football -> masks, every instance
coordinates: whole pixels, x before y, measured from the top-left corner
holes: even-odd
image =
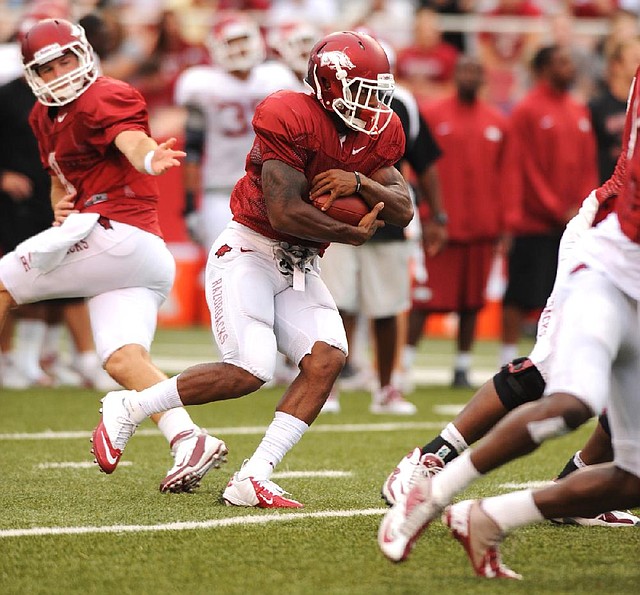
[[[371,210],[365,201],[358,195],[350,195],[335,199],[331,206],[324,213],[336,220],[352,225],[357,226],[362,218]],[[312,204],[316,207],[321,209],[330,197],[330,194],[326,194],[313,199]]]

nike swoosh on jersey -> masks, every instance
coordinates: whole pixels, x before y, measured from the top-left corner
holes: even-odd
[[[367,147],[364,146],[357,149],[353,149],[352,151],[352,155],[356,155]]]
[[[65,113],[57,116],[57,121],[60,123],[62,123],[66,117],[68,113],[68,112]]]

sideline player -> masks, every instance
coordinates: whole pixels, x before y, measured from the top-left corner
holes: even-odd
[[[404,151],[404,136],[399,119],[389,106],[395,86],[386,54],[373,37],[348,31],[327,35],[316,43],[309,58],[307,80],[312,94],[289,91],[276,92],[259,105],[253,121],[256,138],[247,159],[247,173],[235,186],[231,200],[234,219],[211,248],[207,265],[206,289],[213,333],[223,357],[223,362],[202,364],[146,390],[111,392],[103,400],[103,417],[94,432],[98,464],[109,471],[114,469],[131,434],[148,415],[187,404],[199,404],[240,397],[257,390],[273,376],[277,349],[292,360],[300,370],[276,407],[275,415],[256,451],[230,480],[222,496],[228,505],[276,508],[303,506],[270,479],[275,467],[315,420],[344,364],[347,351],[345,331],[333,299],[318,273],[318,257],[331,241],[362,245],[386,222],[406,227],[414,214],[406,182],[393,166]],[[331,192],[332,198],[359,193],[372,209],[356,226],[338,222],[309,204],[308,199]]]
[[[167,377],[150,361],[149,350],[155,331],[158,307],[164,302],[174,280],[175,264],[161,236],[157,212],[158,186],[153,177],[179,165],[184,153],[173,149],[175,138],[159,144],[150,137],[145,103],[139,93],[128,84],[98,75],[92,49],[81,26],[62,19],[46,19],[32,27],[21,42],[25,76],[37,100],[29,119],[39,144],[42,163],[51,175],[51,196],[56,224],[22,243],[0,260],[0,327],[12,306],[49,299],[85,297],[88,303],[96,348],[108,373],[121,385],[138,390],[154,384]],[[212,466],[219,466],[227,452],[224,443],[198,428],[183,408],[154,419],[171,445],[176,462],[160,485],[162,491],[191,491]]]

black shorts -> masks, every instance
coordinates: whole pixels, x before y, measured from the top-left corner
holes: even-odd
[[[506,290],[503,300],[503,304],[516,306],[526,310],[531,310],[543,308],[552,290],[555,279],[558,262],[558,252],[561,235],[539,235],[537,236],[519,236],[514,239],[508,258],[508,281]]]

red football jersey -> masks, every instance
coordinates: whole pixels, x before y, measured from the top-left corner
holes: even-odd
[[[640,126],[640,89],[638,83],[638,77],[640,73],[640,68],[637,69],[631,93],[629,98],[622,151],[611,179],[614,183],[618,183],[619,195],[615,203],[615,210],[618,216],[621,228],[625,235],[635,242],[640,244],[640,148],[638,144],[638,130]],[[607,185],[605,184],[599,191]]]
[[[304,174],[310,183],[317,174],[332,169],[341,169],[347,171],[359,171],[367,177],[383,167],[394,165],[404,153],[405,138],[399,118],[394,113],[391,122],[376,139],[365,133],[349,130],[342,138],[325,110],[315,98],[307,94],[290,91],[280,91],[271,95],[258,105],[253,120],[256,137],[246,162],[246,174],[235,186],[231,196],[231,208],[234,220],[270,238],[295,244],[316,247],[325,247],[326,245],[282,234],[273,229],[269,222],[261,184],[261,171],[263,162],[276,158]]]
[[[48,108],[37,101],[28,119],[38,141],[42,163],[51,175],[56,175],[68,191],[77,191],[76,206],[81,212],[96,212],[110,219],[131,225],[161,236],[157,213],[158,187],[154,177],[138,172],[112,142],[119,133],[128,130],[141,130],[150,135],[146,105],[138,91],[126,83],[106,77],[99,77],[82,95],[72,102],[60,108]]]

